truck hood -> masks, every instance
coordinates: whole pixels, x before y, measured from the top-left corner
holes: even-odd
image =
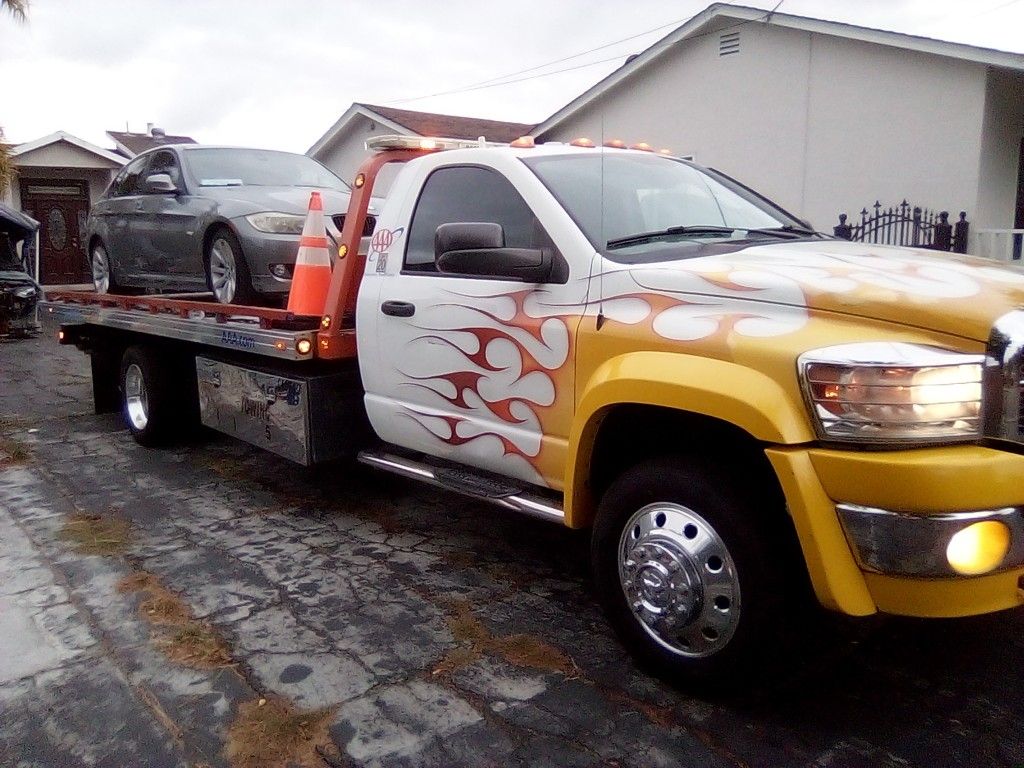
[[[305,214],[308,209],[311,191],[320,191],[325,215],[330,216],[347,212],[350,195],[345,191],[308,187],[284,186],[280,187],[247,185],[248,186],[206,187],[202,188],[202,195],[216,201],[222,214],[230,218],[267,211],[273,211],[297,214]],[[370,202],[370,213],[375,214],[380,211],[382,201],[375,199]]]
[[[983,341],[988,339],[994,321],[1011,310],[1024,308],[1024,271],[1019,267],[980,258],[917,249],[829,240],[799,240],[759,245],[693,259],[629,265],[626,269],[631,279],[623,283],[621,272],[605,286],[605,300],[653,292],[699,305],[717,304],[720,300],[754,302],[832,312],[906,325]],[[761,313],[768,319],[772,310]]]

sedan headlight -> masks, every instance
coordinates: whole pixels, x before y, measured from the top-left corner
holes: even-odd
[[[256,229],[261,232],[277,234],[301,234],[306,216],[279,212],[263,212],[246,216],[246,220]]]
[[[800,356],[798,364],[802,384],[819,436],[823,439],[869,443],[911,442],[924,443],[973,440],[980,437],[983,356],[963,354],[928,346],[906,343],[869,342],[835,346],[807,352]]]

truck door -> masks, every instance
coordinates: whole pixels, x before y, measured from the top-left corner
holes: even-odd
[[[389,221],[383,217],[373,239],[367,272],[383,279],[364,281],[362,290],[380,289],[375,299],[377,348],[370,375],[364,370],[368,410],[375,429],[386,440],[401,446],[536,483],[561,488],[567,442],[574,406],[572,350],[586,295],[588,258],[578,275],[550,235],[565,224],[556,220],[554,229],[528,205],[507,176],[492,168],[454,164],[429,171],[408,222],[408,231],[388,229]],[[540,284],[507,279],[439,273],[435,261],[435,234],[439,225],[460,222],[495,222],[503,228],[505,246],[549,250],[554,266],[549,279]]]

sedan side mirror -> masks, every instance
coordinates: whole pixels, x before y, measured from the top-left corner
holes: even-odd
[[[440,273],[488,277],[538,283],[550,279],[553,260],[550,250],[505,247],[503,229],[499,224],[486,222],[461,222],[440,225],[435,232],[435,265]]]
[[[157,194],[168,194],[177,193],[178,189],[172,180],[169,174],[163,173],[157,173],[151,175],[146,178],[144,186],[146,193]]]

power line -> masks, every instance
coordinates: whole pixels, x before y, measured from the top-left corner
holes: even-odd
[[[410,98],[390,101],[389,104],[409,103],[426,99],[514,84],[590,67],[618,60],[622,56],[615,56],[582,64],[509,80],[498,78],[446,91]],[[711,31],[689,36],[687,40],[695,39],[753,23],[767,20],[782,3],[780,1],[772,10],[755,19],[749,19]],[[671,25],[671,23],[658,27],[653,30],[616,41],[564,59],[535,67],[514,74],[524,73],[590,53],[643,35]],[[655,44],[644,51],[645,54],[654,51],[664,50],[674,44],[675,41]],[[692,20],[695,16],[682,22]]]

